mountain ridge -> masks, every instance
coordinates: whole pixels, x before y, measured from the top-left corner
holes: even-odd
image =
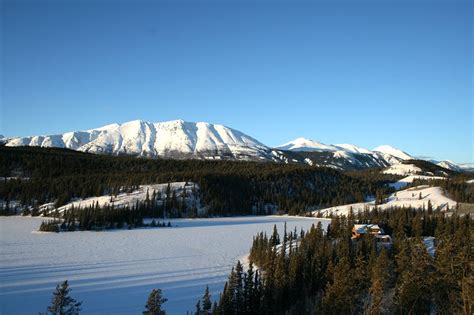
[[[407,153],[388,145],[383,145],[371,150],[349,144],[325,144],[321,142],[301,137],[273,148],[238,130],[219,124],[213,124],[205,122],[190,122],[179,119],[155,123],[142,120],[134,120],[122,123],[113,123],[97,128],[79,131],[73,131],[60,134],[7,138],[3,138],[3,145],[10,146],[24,146],[57,147],[98,154],[127,155],[156,158],[165,158],[184,159],[188,158],[268,161],[286,163],[303,163],[311,165],[329,167],[341,170],[377,167],[386,167],[401,163],[405,160],[416,159]],[[440,166],[457,171],[462,167],[448,160],[436,163]]]
[[[255,157],[266,159],[271,159],[269,148],[264,145],[257,140],[237,130],[222,125],[203,122],[187,122],[183,120],[175,120],[163,122],[153,123],[142,120],[136,120],[118,124],[111,124],[90,130],[67,132],[63,134],[23,137],[11,139],[6,146],[34,146],[67,148],[80,151],[94,153],[104,153],[117,155],[124,154],[153,157],[185,158],[189,157],[202,158],[220,158],[251,159]]]

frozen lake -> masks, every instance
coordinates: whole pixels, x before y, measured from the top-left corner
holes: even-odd
[[[233,265],[248,253],[254,235],[262,230],[271,233],[274,223],[282,233],[285,220],[289,229],[308,229],[320,219],[325,227],[329,221],[323,219],[269,216],[205,219],[186,219],[170,220],[178,227],[166,228],[106,231],[102,232],[31,233],[39,228],[42,218],[12,217],[0,217],[0,314],[37,314],[45,311],[56,285],[67,279],[72,289],[71,297],[83,302],[83,314],[141,314],[151,288],[161,288],[168,301],[163,305],[168,314],[186,314],[186,310],[193,311],[197,300],[203,295],[205,287],[208,283],[213,298],[217,298]]]

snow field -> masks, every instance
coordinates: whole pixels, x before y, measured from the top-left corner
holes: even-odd
[[[456,202],[444,195],[440,187],[419,186],[396,192],[388,197],[385,203],[378,205],[378,209],[384,210],[393,207],[409,207],[420,208],[428,206],[428,201],[430,202],[434,210],[446,210],[449,205],[450,210],[456,206]],[[367,208],[370,210],[375,207],[375,201],[371,201],[369,202],[365,202],[332,207],[319,210],[313,212],[314,216],[320,212],[323,216],[331,214],[338,215],[348,215],[352,207],[353,212],[363,211]]]
[[[168,301],[164,304],[167,314],[185,314],[187,310],[192,311],[197,301],[204,292],[205,286],[209,285],[212,297],[217,299],[232,267],[238,260],[247,255],[254,236],[261,231],[271,234],[274,223],[282,233],[285,220],[289,229],[308,229],[320,220],[325,228],[330,220],[311,218],[280,216],[256,217],[243,217],[206,219],[172,219],[173,228],[151,228],[97,232],[31,233],[38,228],[42,218],[20,217],[0,217],[0,314],[36,314],[44,311],[50,301],[55,285],[67,279],[72,289],[71,296],[83,302],[83,314],[140,314],[150,291],[154,288],[161,288]]]

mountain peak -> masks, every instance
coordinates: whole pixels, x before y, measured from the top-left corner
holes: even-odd
[[[416,159],[405,152],[399,149],[393,147],[389,145],[382,145],[372,150],[378,152],[379,152],[393,156],[398,158],[402,160],[405,160]]]
[[[63,134],[15,138],[8,141],[7,146],[33,146],[66,148],[93,153],[103,153],[116,155],[125,154],[140,156],[174,158],[234,159],[247,160],[273,160],[270,154],[270,149],[253,138],[239,131],[224,126],[201,122],[197,123],[180,120],[153,123],[142,120],[134,120],[119,124],[115,123],[98,128],[85,131],[76,131]]]
[[[301,151],[333,151],[337,150],[334,147],[326,145],[320,142],[313,140],[308,139],[303,137],[299,137],[291,141],[279,146],[278,146],[274,148],[282,150]]]

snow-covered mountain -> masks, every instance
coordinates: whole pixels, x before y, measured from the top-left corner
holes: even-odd
[[[5,144],[7,143],[9,139],[0,134],[0,146]]]
[[[274,149],[291,151],[304,157],[304,162],[308,164],[315,165],[326,166],[338,169],[360,169],[374,167],[385,167],[384,173],[389,174],[404,175],[408,175],[412,173],[424,173],[422,169],[416,170],[408,170],[409,166],[406,161],[413,160],[418,160],[415,157],[401,150],[388,145],[382,145],[372,150],[370,150],[349,144],[325,144],[318,141],[302,138],[297,139],[275,147]],[[448,170],[459,172],[465,170],[462,166],[450,161],[429,161]],[[394,168],[389,168],[392,166],[397,166]]]
[[[320,151],[337,151],[336,147],[332,145],[327,145],[317,141],[306,139],[301,137],[294,140],[279,146],[275,147],[276,149],[294,151],[307,151],[311,152]]]
[[[401,160],[406,160],[415,159],[415,158],[404,152],[389,145],[382,145],[372,150],[375,152],[377,152],[390,155],[397,158]]]
[[[419,167],[413,164],[394,164],[387,168],[382,171],[382,173],[395,175],[406,176],[415,174],[419,174],[423,173],[423,170]]]
[[[6,146],[34,146],[67,148],[80,151],[94,153],[104,153],[116,155],[126,154],[140,156],[174,158],[196,158],[252,160],[271,160],[272,156],[269,148],[253,138],[239,131],[217,124],[186,122],[181,120],[153,123],[140,120],[136,120],[120,124],[112,124],[100,128],[83,131],[68,132],[63,134],[40,136],[24,137],[11,139]]]
[[[338,169],[358,169],[374,167],[386,167],[391,165],[398,164],[405,160],[414,159],[414,158],[401,151],[388,146],[382,146],[373,151],[350,144],[326,144],[316,141],[303,138],[297,138],[297,139],[276,147],[276,149],[297,152],[305,157],[307,163],[315,165],[327,166]]]
[[[398,149],[385,145],[370,150],[349,144],[325,144],[317,141],[299,138],[274,148],[265,145],[254,138],[239,131],[219,124],[212,124],[204,122],[186,122],[181,120],[153,123],[140,120],[136,120],[120,124],[115,123],[91,130],[69,132],[61,134],[11,138],[0,137],[0,143],[9,146],[33,146],[66,148],[85,152],[118,155],[128,155],[158,158],[168,158],[183,159],[187,158],[268,161],[287,163],[304,163],[309,165],[330,167],[341,170],[358,169],[377,167],[388,167],[416,158]],[[449,161],[436,162],[441,167],[460,172],[461,166]]]
[[[431,162],[441,167],[451,170],[459,172],[466,171],[472,171],[472,169],[471,168],[460,165],[449,160],[441,161],[436,161],[432,160]]]

